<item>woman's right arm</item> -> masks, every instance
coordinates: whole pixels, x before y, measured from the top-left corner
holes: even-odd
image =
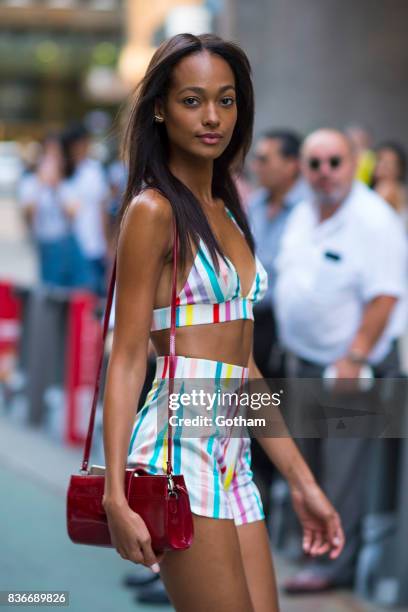
[[[107,373],[103,413],[103,434],[106,468],[103,504],[108,517],[109,527],[114,545],[123,558],[150,566],[157,561],[150,545],[150,537],[144,522],[128,505],[124,490],[124,479],[129,443],[139,397],[144,382],[152,313],[156,291],[167,255],[171,251],[172,237],[172,214],[170,205],[167,200],[154,191],[150,190],[139,195],[130,205],[121,229],[118,244],[115,319],[112,348]]]

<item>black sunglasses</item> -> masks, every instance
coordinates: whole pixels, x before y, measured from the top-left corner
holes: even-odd
[[[315,157],[310,157],[307,162],[310,169],[314,171],[318,171],[325,160]],[[331,169],[336,169],[340,167],[344,159],[340,156],[331,156],[327,160]]]

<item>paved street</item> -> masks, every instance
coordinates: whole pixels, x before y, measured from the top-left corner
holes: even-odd
[[[31,431],[15,430],[2,420],[1,427],[0,485],[2,495],[0,514],[0,590],[69,590],[70,608],[73,612],[87,612],[94,610],[109,612],[115,609],[125,612],[156,612],[159,608],[148,606],[134,605],[132,600],[134,593],[120,586],[123,576],[131,570],[131,565],[123,559],[112,549],[81,546],[73,544],[67,536],[65,518],[65,494],[70,472],[79,470],[79,453],[58,448],[55,443],[49,443],[43,435]]]

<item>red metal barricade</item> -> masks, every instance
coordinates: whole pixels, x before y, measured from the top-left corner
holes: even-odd
[[[66,393],[66,416],[65,441],[69,444],[82,445],[85,441],[98,362],[102,348],[102,338],[101,325],[94,313],[98,300],[96,296],[87,292],[74,292],[69,307],[67,336],[66,375],[65,387]]]
[[[21,305],[20,300],[13,294],[13,285],[8,282],[0,282],[0,382],[7,382],[15,368],[21,331]]]

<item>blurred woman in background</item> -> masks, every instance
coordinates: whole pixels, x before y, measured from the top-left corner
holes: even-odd
[[[405,150],[399,143],[390,141],[380,144],[376,149],[376,165],[374,170],[372,186],[374,190],[378,193],[400,214],[407,220],[407,193],[405,184],[406,180],[407,164],[407,156]]]
[[[22,177],[19,189],[19,202],[26,221],[34,239],[38,253],[40,281],[43,285],[64,287],[69,285],[69,263],[67,257],[67,247],[69,232],[69,221],[63,209],[61,195],[61,187],[63,179],[63,156],[60,138],[54,134],[48,136],[43,143],[43,150],[36,169]]]
[[[62,193],[64,209],[71,225],[71,257],[76,286],[85,288],[101,296],[105,295],[105,278],[107,243],[106,238],[106,226],[107,204],[109,200],[109,186],[101,163],[89,155],[90,143],[90,136],[85,126],[81,124],[73,124],[64,131],[62,138],[64,154],[64,169],[65,179],[62,186]]]

